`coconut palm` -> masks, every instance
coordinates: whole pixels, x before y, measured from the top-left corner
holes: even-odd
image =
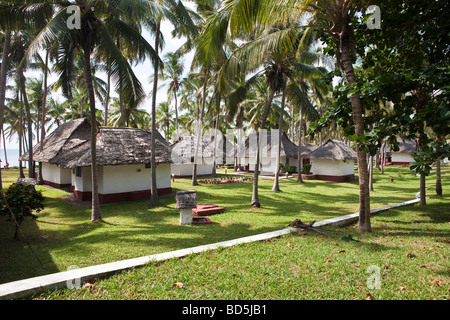
[[[281,137],[283,130],[283,124],[284,108],[286,101],[286,90],[288,81],[296,85],[297,81],[293,74],[305,73],[309,73],[317,77],[323,76],[318,69],[309,64],[311,61],[305,61],[305,57],[309,58],[312,54],[308,52],[298,51],[300,46],[304,49],[308,47],[302,42],[303,36],[302,28],[290,28],[290,25],[281,25],[271,27],[254,36],[254,39],[245,43],[236,49],[231,56],[222,67],[219,84],[222,86],[227,86],[228,80],[236,72],[253,73],[259,70],[259,74],[264,74],[270,94],[261,121],[260,129],[264,129],[267,121],[267,117],[270,113],[270,106],[275,95],[281,92],[281,100],[278,125],[279,132],[277,149],[276,168],[279,168],[280,162]],[[254,185],[251,205],[256,207],[260,206],[258,194],[258,170],[255,170],[254,177]],[[272,191],[280,191],[279,184],[279,171],[276,169]],[[256,158],[256,168],[259,168],[259,151]],[[308,44],[312,41],[310,37]],[[286,35],[286,28],[289,32]],[[250,78],[252,82],[254,77]]]
[[[354,41],[352,41],[354,34],[351,24],[351,20],[360,6],[364,4],[363,1],[341,0],[326,1],[300,0],[285,0],[274,2],[270,9],[262,15],[267,22],[270,16],[279,21],[306,20],[308,27],[328,35],[333,41],[336,48],[336,58],[337,64],[342,71],[348,84],[352,84],[356,82],[356,77],[353,65],[354,45]],[[358,230],[361,232],[371,232],[370,215],[370,203],[369,180],[368,168],[365,151],[361,150],[359,141],[356,145],[358,164],[358,171],[360,192],[359,205],[359,219]],[[353,122],[355,129],[355,134],[359,137],[364,136],[364,119],[359,95],[355,93],[350,96],[352,111]]]
[[[168,102],[161,102],[158,106],[156,113],[157,120],[156,123],[158,126],[164,133],[166,140],[170,140],[170,128],[173,123],[173,113],[170,109],[169,104]]]
[[[190,11],[186,9],[184,5],[181,1],[167,0],[157,0],[158,3],[165,11],[153,16],[155,18],[150,20],[150,26],[154,29],[155,41],[154,47],[157,55],[160,47],[163,42],[161,30],[161,21],[164,19],[168,19],[178,32],[182,32],[190,38],[195,36],[197,32],[197,28],[193,22]],[[156,153],[156,136],[152,134],[151,141],[151,164],[152,172],[151,195],[151,199],[150,203],[153,205],[158,205],[159,201],[157,192],[156,173],[156,163],[155,159]],[[154,66],[152,100],[151,112],[152,130],[156,130],[156,99],[158,87],[158,77],[160,66],[159,61],[155,61],[153,65]]]
[[[183,74],[184,70],[184,65],[179,53],[168,52],[164,57],[164,66],[162,70],[162,79],[168,81],[164,84],[167,86],[167,90],[168,102],[174,101],[175,125],[176,133],[179,129],[178,122],[178,99],[177,95],[180,89]]]
[[[35,39],[30,47],[30,54],[43,48],[58,44],[58,61],[67,61],[65,68],[59,73],[59,77],[64,77],[69,83],[65,88],[70,88],[70,71],[73,65],[66,59],[73,59],[75,53],[79,51],[82,56],[84,76],[89,99],[91,119],[91,150],[92,194],[92,208],[91,221],[101,220],[98,192],[98,180],[96,152],[97,121],[95,121],[96,107],[95,91],[93,83],[91,59],[92,55],[110,67],[111,76],[117,80],[116,87],[120,85],[123,90],[125,100],[130,103],[138,101],[145,95],[141,84],[135,75],[123,53],[119,49],[114,41],[118,36],[136,46],[148,49],[151,47],[139,33],[127,23],[127,19],[133,21],[146,19],[149,15],[154,16],[162,10],[153,3],[145,1],[127,1],[123,0],[111,1],[78,1],[53,4],[55,14]],[[78,15],[75,15],[75,26],[69,26],[68,21],[73,19],[66,9],[71,5],[76,5]],[[155,55],[153,61],[158,60]]]
[[[242,36],[242,33],[251,34],[255,33],[277,24],[286,24],[293,21],[304,22],[306,26],[314,30],[320,31],[332,38],[337,49],[336,54],[337,64],[343,72],[347,81],[351,84],[357,82],[352,62],[354,48],[351,40],[354,34],[351,28],[351,20],[362,1],[340,0],[283,0],[279,1],[263,0],[244,1],[236,0],[229,0],[214,17],[209,25],[209,30],[210,43],[215,43],[213,47],[217,52],[222,46],[224,41]],[[357,142],[358,170],[360,190],[359,221],[358,230],[362,232],[371,231],[370,220],[370,200],[369,195],[367,162],[365,152],[360,149]],[[354,93],[351,98],[352,113],[356,136],[361,137],[364,133],[364,122],[359,94]],[[290,33],[302,25],[292,25],[278,33],[279,37],[272,40],[279,42],[290,38]],[[309,37],[313,32],[305,32]],[[304,50],[301,44],[298,49]]]
[[[15,31],[12,36],[11,43],[11,53],[10,58],[11,62],[14,66],[14,73],[16,78],[16,82],[20,90],[25,109],[27,126],[28,140],[28,174],[29,178],[35,178],[33,155],[33,125],[31,109],[26,88],[26,81],[25,72],[27,68],[33,66],[25,58],[28,47],[32,40],[32,34],[25,30],[23,31]]]
[[[120,105],[120,98],[116,97],[112,97],[110,105],[110,114],[107,125],[115,127],[119,127],[122,126],[122,119],[125,119],[126,127],[139,128],[148,128],[148,125],[151,121],[150,116],[146,110],[141,108],[137,106],[132,108],[126,108],[125,113],[123,118],[122,109]]]

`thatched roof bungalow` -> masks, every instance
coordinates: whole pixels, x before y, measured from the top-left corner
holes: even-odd
[[[411,162],[414,162],[413,154],[417,151],[416,145],[415,141],[411,140],[407,140],[405,141],[399,141],[399,151],[394,151],[389,149],[387,153],[386,162],[387,165],[392,165],[409,166]]]
[[[98,127],[96,154],[97,158],[100,203],[106,203],[145,199],[150,198],[151,194],[151,140],[152,130],[147,129]],[[43,141],[42,152],[39,144],[34,147],[36,151],[34,159],[43,163],[43,178],[45,183],[56,186],[70,186],[76,198],[83,200],[91,200],[91,161],[90,138],[90,123],[88,119],[78,119],[66,123],[59,127]],[[156,130],[156,164],[158,194],[171,193],[170,166],[171,162],[171,150],[166,140]],[[27,154],[21,158],[28,158]]]
[[[276,170],[276,159],[278,140],[278,131],[267,131],[262,135],[263,139],[260,163],[260,172],[263,174],[275,174]],[[257,140],[259,137],[259,132],[253,132],[245,140],[236,146],[236,161],[241,170],[252,172],[255,170],[257,145]],[[281,164],[297,167],[298,150],[298,146],[288,138],[287,133],[283,131],[281,139],[280,160]],[[317,146],[310,144],[302,144],[301,152],[303,159],[303,164],[310,162],[306,157],[309,153],[313,151]]]
[[[214,165],[224,164],[227,159],[226,154],[235,147],[222,135],[217,135],[217,142],[214,135],[204,135],[200,137],[200,147],[196,148],[198,136],[182,136],[171,146],[173,162],[171,166],[171,172],[174,177],[191,177],[195,158],[194,156],[197,149],[198,152],[197,157],[197,176],[208,176],[212,174]]]
[[[320,146],[306,156],[311,162],[311,172],[315,177],[317,179],[338,182],[350,181],[354,179],[354,168],[357,157],[356,152],[350,147],[343,142],[338,140],[330,139]]]

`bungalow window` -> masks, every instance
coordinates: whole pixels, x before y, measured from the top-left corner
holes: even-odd
[[[75,169],[75,173],[76,177],[81,177],[82,175],[82,171],[81,169],[83,168],[79,167],[76,167]]]
[[[150,169],[151,167],[151,163],[146,163],[145,166],[146,169]]]

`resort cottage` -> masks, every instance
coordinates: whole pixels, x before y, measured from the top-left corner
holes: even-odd
[[[173,163],[171,165],[171,173],[174,177],[183,178],[192,177],[195,151],[197,150],[197,176],[210,176],[213,171],[214,165],[225,164],[227,151],[233,150],[234,146],[222,135],[217,135],[217,142],[215,142],[215,135],[205,135],[200,138],[200,145],[198,149],[196,147],[198,137],[192,136],[183,136],[171,146]]]
[[[416,152],[416,143],[412,140],[408,140],[406,141],[399,141],[399,150],[397,151],[389,150],[386,156],[386,165],[390,165],[409,166],[411,162],[414,162],[413,154]]]
[[[105,127],[98,127],[96,155],[97,156],[99,199],[100,203],[106,203],[149,199],[151,195],[151,140],[152,130],[144,129]],[[91,178],[90,121],[85,118],[67,122],[59,127],[43,140],[42,147],[40,143],[33,148],[33,157],[35,161],[42,163],[42,176],[45,184],[60,187],[70,187],[74,194],[75,198],[88,201],[92,197]],[[167,142],[156,130],[156,156],[157,186],[158,194],[168,194],[172,192],[170,175],[171,151]],[[22,162],[28,159],[28,153],[21,157]]]
[[[326,143],[319,147],[306,156],[311,162],[311,167],[310,171],[315,177],[315,179],[338,182],[344,182],[354,180],[354,169],[357,158],[356,152],[342,141],[329,139]]]
[[[278,131],[266,131],[261,134],[263,138],[262,148],[260,160],[260,173],[264,175],[274,175],[276,172],[276,162],[278,139]],[[259,136],[259,132],[253,132],[245,140],[236,146],[236,163],[240,171],[254,172],[256,161],[257,139]],[[290,140],[284,130],[281,139],[280,160],[280,164],[292,166],[296,167],[296,173],[298,170],[298,146]],[[306,156],[316,148],[317,146],[310,144],[302,144],[301,152],[302,156],[302,164],[307,164],[309,161]]]

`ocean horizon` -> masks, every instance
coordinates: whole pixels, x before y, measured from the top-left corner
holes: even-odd
[[[19,165],[19,149],[6,149],[6,154],[8,162],[10,168],[16,166],[18,167]],[[2,148],[0,151],[1,167],[4,168],[6,164],[5,155],[5,150]]]

